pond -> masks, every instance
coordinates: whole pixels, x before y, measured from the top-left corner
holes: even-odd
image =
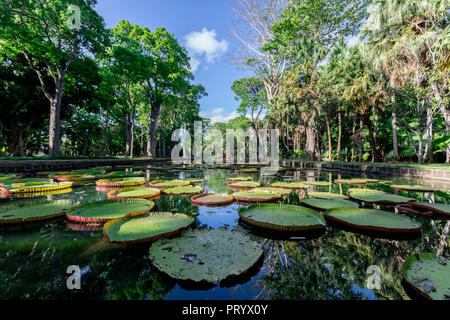
[[[0,299],[210,299],[311,299],[320,300],[351,299],[409,299],[402,285],[402,265],[407,258],[418,253],[429,252],[435,253],[443,248],[442,236],[446,221],[434,221],[411,217],[422,224],[423,236],[413,240],[393,240],[376,238],[328,226],[324,234],[314,239],[285,239],[257,233],[252,236],[264,244],[264,260],[255,270],[239,281],[225,285],[205,288],[181,283],[159,272],[151,263],[149,257],[150,244],[124,246],[110,243],[98,226],[90,225],[85,229],[62,218],[24,229],[0,231]],[[192,206],[189,196],[173,196],[161,195],[155,202],[157,211],[181,212],[196,218],[194,228],[224,228],[253,234],[253,230],[239,221],[238,209],[244,205],[234,203],[224,207]],[[204,168],[195,170],[166,172],[147,170],[147,180],[196,178],[205,180],[200,184],[204,189],[203,193],[230,193],[225,179],[235,176],[234,170]],[[49,199],[69,199],[83,203],[107,199],[105,190],[97,189],[94,183],[75,186],[70,192],[36,198],[18,199],[1,199],[0,205]],[[266,186],[275,181],[300,181],[309,176],[308,180],[328,181],[351,176],[332,172],[302,170],[282,172],[272,177],[262,177],[258,174],[245,173]],[[67,268],[71,265],[80,266],[82,274],[80,290],[68,290],[66,283],[68,277]],[[378,266],[381,271],[381,289],[367,289],[369,266]],[[315,190],[345,194],[350,185],[339,185],[334,183],[330,186],[314,186]],[[450,203],[450,191],[435,192],[435,202]],[[395,193],[388,184],[383,181],[365,187]],[[294,193],[282,201],[295,205],[299,203],[302,194]],[[388,183],[403,184],[417,184],[414,180],[392,179]],[[421,199],[421,193],[397,191],[398,194]],[[394,211],[394,207],[381,207],[387,211]],[[448,258],[448,245],[443,254]],[[424,200],[429,201],[426,194]]]

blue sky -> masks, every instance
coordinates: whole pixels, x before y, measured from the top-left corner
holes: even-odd
[[[201,100],[201,114],[206,117],[211,118],[213,122],[220,121],[225,121],[237,115],[236,111],[238,104],[230,88],[233,81],[247,75],[227,60],[236,42],[229,32],[234,14],[230,8],[231,0],[98,0],[97,11],[105,20],[107,27],[114,27],[122,18],[132,23],[149,27],[152,31],[157,27],[164,27],[178,39],[179,43],[187,48],[192,59],[191,64],[194,70],[195,82],[200,83],[205,86],[208,96]]]

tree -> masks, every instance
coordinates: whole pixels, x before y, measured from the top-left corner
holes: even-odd
[[[1,42],[4,49],[11,56],[23,54],[30,66],[37,74],[43,93],[50,103],[49,136],[49,155],[60,155],[60,115],[66,74],[73,60],[85,52],[99,52],[104,46],[107,37],[105,32],[103,19],[93,9],[97,0],[24,1],[18,0],[4,0],[0,12],[0,31],[2,35]],[[70,24],[78,9],[80,14],[79,26]]]
[[[261,112],[265,110],[267,106],[267,97],[263,81],[259,78],[253,77],[248,78],[243,78],[239,80],[234,81],[231,88],[235,94],[235,99],[239,101],[240,99],[240,104],[238,108],[238,112],[245,117],[249,113],[252,123],[253,127],[257,132],[259,129],[259,124]]]

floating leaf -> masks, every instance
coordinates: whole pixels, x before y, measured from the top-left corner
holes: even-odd
[[[126,187],[137,186],[145,184],[146,180],[145,178],[141,177],[132,177],[130,178],[125,178],[105,179],[101,179],[96,181],[96,185],[99,187]]]
[[[271,187],[279,188],[294,189],[307,189],[308,187],[309,186],[304,183],[290,182],[276,182],[271,184]]]
[[[435,192],[440,190],[432,187],[416,185],[390,185],[391,188],[397,190],[403,191],[422,192]]]
[[[222,229],[211,230],[204,229],[200,230],[190,230],[183,232],[181,236],[173,239],[161,239],[154,243],[150,249],[150,260],[157,269],[175,279],[191,281],[199,283],[208,283],[217,284],[223,281],[242,274],[246,272],[259,261],[263,254],[262,245],[255,241],[251,240],[249,236],[239,231],[229,231]]]
[[[416,199],[391,194],[383,193],[377,191],[375,192],[353,192],[349,193],[350,198],[368,203],[385,204],[397,204],[410,202]]]
[[[166,194],[173,195],[192,194],[202,192],[203,188],[199,186],[181,186],[179,187],[170,187],[172,188],[163,189],[163,192]]]
[[[258,187],[260,186],[260,184],[259,182],[247,181],[238,181],[240,182],[235,182],[228,184],[228,187],[234,189],[246,189]]]
[[[213,205],[211,206],[218,205],[223,205],[232,203],[234,201],[233,197],[230,196],[225,194],[216,194],[212,193],[214,194],[200,194],[195,196],[191,198],[191,202],[194,204],[199,205]]]
[[[189,181],[179,180],[156,180],[154,181],[149,182],[149,187],[162,188],[175,187],[191,185]]]
[[[308,192],[308,196],[320,199],[348,199],[348,197],[344,195],[341,195],[328,192]]]
[[[49,219],[56,217],[65,215],[67,210],[73,207],[72,201],[60,200],[55,201],[51,201],[37,202],[26,203],[22,205],[17,205],[2,207],[0,209],[0,224],[14,224],[27,222],[32,221],[44,220]]]
[[[249,190],[247,191],[242,191],[236,192],[231,195],[236,201],[249,202],[267,202],[279,200],[281,199],[281,195],[276,193],[265,191],[259,191]]]
[[[143,199],[152,198],[157,196],[160,195],[160,189],[154,188],[130,188],[132,189],[117,190],[113,190],[109,192],[108,193],[108,199],[126,199],[139,198]]]
[[[302,199],[301,204],[316,210],[326,210],[336,208],[352,208],[350,207],[356,208],[360,206],[356,203],[348,200],[338,199],[321,199],[312,198],[308,199]]]

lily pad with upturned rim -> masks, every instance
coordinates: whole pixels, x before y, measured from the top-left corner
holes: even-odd
[[[344,208],[328,209],[324,214],[325,219],[333,222],[339,225],[342,225],[357,229],[368,230],[389,233],[418,233],[421,229],[421,224],[416,223],[406,217],[397,214],[376,209]]]
[[[187,185],[189,186],[184,186],[174,187],[163,189],[163,191],[165,194],[172,195],[176,195],[193,194],[197,193],[202,192],[203,188],[199,186],[195,186]]]
[[[141,171],[113,171],[107,174],[113,178],[124,177],[141,177],[145,176],[145,172]]]
[[[189,181],[179,180],[156,180],[149,182],[149,187],[162,188],[175,187],[186,186],[190,185],[190,182]]]
[[[258,188],[252,189],[253,192],[269,192],[281,195],[283,196],[291,194],[293,191],[293,189],[284,188],[276,187],[260,187]]]
[[[415,257],[410,257],[405,262],[402,269],[404,283],[418,295],[428,300],[448,300],[450,296],[450,261],[442,257],[438,257],[434,254],[430,253],[422,253]]]
[[[68,220],[80,223],[99,223],[106,222],[113,219],[123,218],[129,216],[135,216],[142,215],[149,212],[155,207],[155,202],[143,199],[123,199],[121,200],[106,200],[87,203],[73,208],[68,211],[66,215]]]
[[[359,206],[358,204],[349,200],[339,199],[322,199],[311,198],[307,199],[303,199],[301,200],[301,204],[306,206],[315,210],[325,210],[337,208],[358,208]]]
[[[308,192],[308,194],[307,195],[314,198],[323,199],[348,199],[348,197],[344,195],[336,194],[328,192]]]
[[[186,182],[187,180],[190,184],[194,185],[195,184],[199,184],[204,182],[204,179],[198,179],[192,178],[190,179],[186,179]]]
[[[432,187],[416,185],[390,185],[391,188],[395,190],[403,191],[418,192],[435,192],[440,190]]]
[[[0,181],[11,180],[17,179],[21,179],[23,177],[22,175],[12,174],[4,174],[0,173]]]
[[[239,231],[230,231],[222,229],[209,230],[205,229],[199,230],[191,230],[182,233],[180,237],[169,239],[161,239],[154,243],[150,249],[150,259],[152,263],[157,269],[175,279],[199,283],[219,284],[220,282],[234,278],[245,273],[253,267],[263,257],[263,249],[261,244],[251,239],[249,235]]]
[[[249,177],[234,177],[232,178],[227,178],[226,181],[229,182],[234,182],[249,181],[253,181],[253,178]]]
[[[230,204],[234,201],[233,197],[230,196],[226,194],[219,194],[211,193],[209,194],[201,194],[194,196],[191,198],[191,202],[195,205],[217,206]]]
[[[125,178],[105,179],[101,179],[96,181],[96,186],[101,187],[128,187],[137,186],[145,184],[146,180],[145,178],[141,177],[128,177],[130,178]]]
[[[312,230],[324,230],[326,224],[324,218],[313,210],[301,206],[270,204],[261,204],[257,205],[252,205],[247,208],[239,208],[239,215],[241,220],[251,225],[262,228],[271,230],[288,232],[292,232]]]
[[[193,225],[195,219],[185,214],[178,213],[174,214],[169,212],[155,212],[136,217],[128,217],[121,219],[112,220],[106,223],[103,229],[105,234],[111,242],[116,243],[128,244],[141,243],[155,241],[161,238],[174,236]]]
[[[0,192],[5,196],[14,196],[20,194],[24,194],[48,192],[65,189],[69,189],[73,187],[73,182],[62,182],[58,183],[52,182],[45,183],[33,182],[29,182],[27,183],[15,183],[9,186],[9,188],[4,185],[0,185]]]
[[[277,188],[294,189],[306,189],[309,187],[303,182],[276,182],[271,184],[271,187]]]
[[[0,224],[15,224],[51,219],[60,216],[64,216],[68,210],[74,206],[71,200],[58,200],[54,201],[31,202],[19,205],[15,205],[3,207],[0,208]]]
[[[308,185],[315,186],[328,186],[332,185],[332,183],[327,181],[306,181],[302,182]]]
[[[276,193],[265,191],[259,191],[249,190],[247,191],[241,191],[231,194],[235,201],[246,202],[267,202],[281,200],[281,195]]]
[[[232,189],[246,189],[255,188],[260,186],[260,184],[259,182],[249,181],[238,181],[240,182],[235,182],[228,184],[228,187]]]
[[[359,179],[353,178],[351,179],[336,179],[334,182],[338,184],[342,184],[359,185],[364,185],[368,183],[368,181],[364,179]]]
[[[134,188],[117,190],[113,190],[108,192],[108,199],[134,199],[136,198],[145,199],[157,197],[161,192],[161,190],[156,188],[146,188],[140,187],[142,188]]]
[[[416,199],[404,197],[402,196],[384,193],[376,192],[351,192],[349,195],[350,198],[353,199],[368,203],[385,204],[398,204],[412,202],[416,201]]]

